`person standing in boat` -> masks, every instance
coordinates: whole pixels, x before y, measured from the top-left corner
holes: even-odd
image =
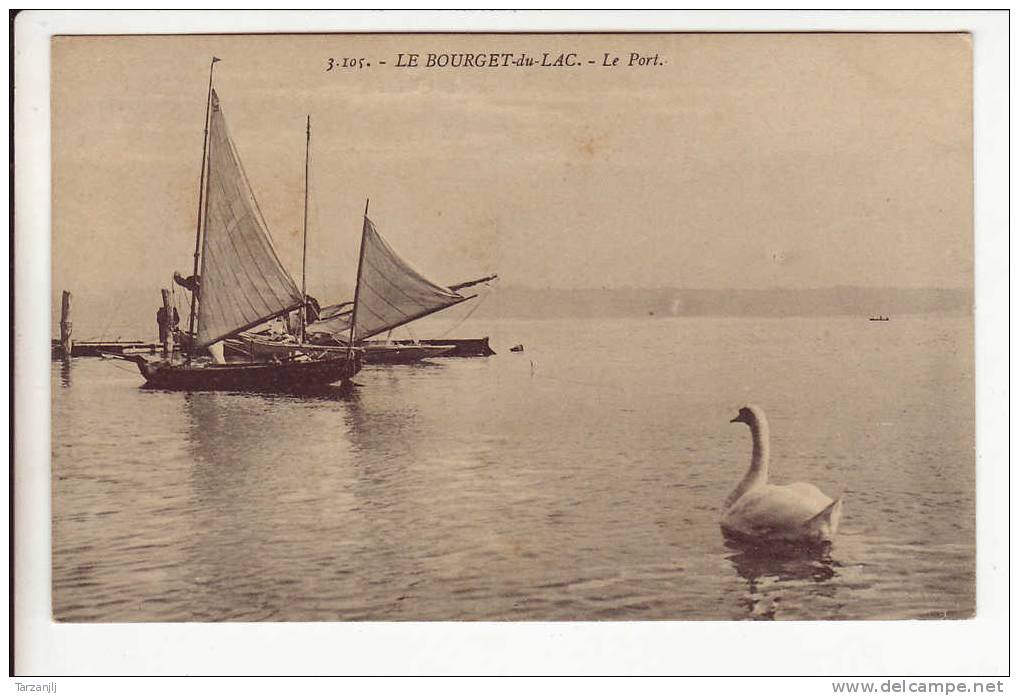
[[[169,336],[172,334],[176,336],[179,325],[179,314],[176,307],[172,307],[172,316],[168,318],[165,306],[161,306],[157,309],[156,318],[158,329],[159,342],[165,344]]]

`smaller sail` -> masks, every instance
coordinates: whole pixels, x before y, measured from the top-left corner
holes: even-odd
[[[364,217],[361,255],[356,292],[356,305],[352,314],[354,321],[353,340],[358,341],[395,328],[442,309],[464,301],[468,298],[430,281],[400,257],[376,230],[371,220]]]
[[[199,292],[197,344],[203,347],[302,305],[302,294],[276,255],[268,230],[245,175],[239,156],[229,135],[217,95],[213,90],[208,155],[209,160],[207,198]]]

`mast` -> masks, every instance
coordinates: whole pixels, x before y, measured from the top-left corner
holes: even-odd
[[[306,342],[307,306],[306,279],[307,234],[308,218],[308,183],[310,148],[310,113],[307,117],[306,134],[305,184],[304,191],[304,214],[302,268],[302,284],[301,288],[302,300],[302,305],[300,311],[300,344]]]
[[[213,56],[210,63],[207,103],[204,123],[202,164],[200,178],[198,210],[196,226],[196,238],[194,256],[193,278],[198,282],[197,289],[192,289],[190,306],[189,327],[191,346],[188,350],[187,359],[189,363],[196,335],[196,304],[197,296],[200,292],[199,259],[201,245],[202,213],[206,183],[207,156],[213,77],[214,64],[221,60]]]
[[[358,304],[358,297],[365,247],[365,231],[367,227],[367,216],[370,199],[366,198],[366,204],[365,208],[361,240],[357,273],[355,283],[355,289],[348,344],[348,359],[353,346],[354,335],[356,323]]]

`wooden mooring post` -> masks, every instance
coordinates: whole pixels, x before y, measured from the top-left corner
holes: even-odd
[[[60,326],[60,339],[62,354],[64,359],[71,359],[73,351],[72,324],[71,317],[71,292],[64,290],[62,296]]]
[[[173,353],[173,309],[170,298],[170,291],[167,289],[161,289],[163,314],[160,329],[160,336],[163,348],[163,358],[170,358]]]

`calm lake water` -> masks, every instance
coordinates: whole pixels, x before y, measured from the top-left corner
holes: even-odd
[[[462,337],[490,335],[498,356],[440,360],[417,366],[367,367],[355,380],[361,387],[311,398],[233,393],[172,393],[145,390],[133,364],[78,358],[70,367],[52,363],[53,609],[61,621],[175,621],[821,619],[968,617],[975,609],[974,415],[971,318],[930,316],[869,323],[865,318],[656,318],[602,321],[470,321],[455,332]],[[831,496],[844,495],[843,526],[829,557],[756,558],[725,547],[718,527],[721,503],[748,467],[751,439],[747,427],[727,422],[747,400],[764,407],[771,423],[773,482],[811,481]]]

